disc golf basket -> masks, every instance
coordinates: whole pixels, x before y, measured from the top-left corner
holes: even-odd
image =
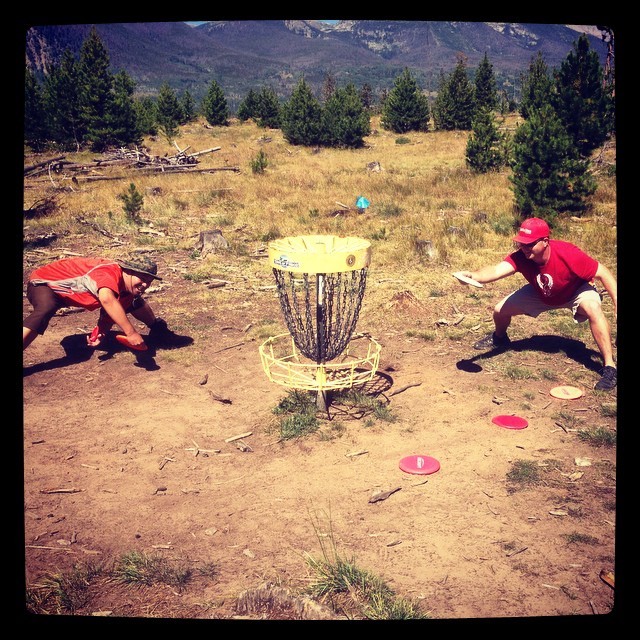
[[[269,244],[269,262],[275,277],[280,304],[289,333],[268,338],[259,348],[263,369],[271,381],[293,389],[317,391],[316,404],[319,410],[327,410],[327,395],[330,390],[344,389],[367,382],[375,376],[379,362],[380,346],[374,339],[363,334],[354,334],[366,285],[366,278],[370,260],[370,243],[358,238],[314,235],[282,238]]]

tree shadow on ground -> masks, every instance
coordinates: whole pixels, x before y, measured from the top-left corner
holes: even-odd
[[[170,345],[165,345],[160,341],[151,341],[144,337],[148,347],[146,351],[135,351],[126,347],[118,342],[115,337],[118,332],[110,331],[105,337],[101,345],[94,349],[88,346],[86,340],[86,334],[76,334],[64,337],[60,343],[66,355],[59,358],[29,366],[23,367],[23,378],[36,373],[60,368],[88,361],[96,354],[100,361],[106,361],[114,357],[117,352],[129,351],[135,358],[134,365],[150,371],[158,370],[160,367],[155,360],[157,349],[168,348],[174,349],[183,347],[193,343],[193,338],[186,336],[178,336],[179,340]]]
[[[457,369],[471,373],[478,373],[482,371],[482,366],[477,362],[494,357],[506,351],[536,351],[551,354],[563,353],[577,363],[594,372],[599,372],[602,368],[602,360],[599,351],[587,348],[584,342],[570,338],[554,335],[539,335],[524,339],[512,341],[508,349],[502,348],[494,348],[488,351],[479,353],[472,357],[459,360],[456,364]]]

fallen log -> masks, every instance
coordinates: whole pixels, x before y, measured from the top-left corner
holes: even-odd
[[[219,147],[216,147],[201,151],[192,153],[193,154],[189,154],[190,156],[194,157],[205,154],[220,150],[222,148],[218,146]]]
[[[137,170],[141,172],[160,173],[177,173],[181,172],[190,173],[209,173],[219,171],[227,171],[240,172],[240,167],[197,168],[192,165],[164,165],[159,167],[144,167]]]
[[[74,218],[81,224],[89,226],[99,233],[105,236],[114,239],[118,239],[114,235],[102,228],[94,222],[88,221],[82,215],[78,215]]]
[[[46,166],[51,163],[56,162],[65,158],[64,154],[63,156],[58,156],[23,168],[25,174],[35,169]]]
[[[164,166],[161,168],[147,168],[137,169],[136,172],[157,174],[195,173],[212,173],[218,171],[229,171],[240,172],[240,168],[236,167],[204,168],[192,168],[192,165],[177,165],[172,167]],[[80,176],[76,178],[77,182],[90,182],[104,180],[130,180],[132,175],[121,175],[117,176]]]

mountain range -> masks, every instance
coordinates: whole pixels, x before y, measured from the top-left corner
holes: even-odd
[[[187,90],[199,102],[213,79],[219,84],[233,110],[249,90],[269,86],[285,100],[302,77],[318,92],[327,76],[332,76],[337,87],[352,82],[357,88],[368,83],[377,94],[392,87],[395,79],[405,67],[410,69],[423,90],[436,91],[441,75],[450,72],[462,56],[471,76],[486,52],[500,87],[516,98],[522,75],[539,52],[550,69],[558,67],[572,49],[580,34],[576,29],[563,24],[392,20],[343,20],[334,22],[307,20],[219,20],[191,26],[184,22],[140,22],[96,23],[96,29],[108,52],[113,71],[125,70],[134,80],[139,94],[155,94],[164,81],[179,93]],[[25,30],[25,59],[27,67],[38,74],[45,73],[67,48],[77,55],[92,26],[88,23],[32,25]],[[604,65],[607,48],[596,26],[592,24],[587,37]]]

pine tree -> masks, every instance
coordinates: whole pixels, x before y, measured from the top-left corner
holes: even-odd
[[[49,74],[45,77],[42,95],[46,118],[47,137],[63,150],[79,150],[84,141],[85,129],[80,92],[80,75],[78,64],[69,49],[64,51],[59,65],[52,65]]]
[[[46,115],[42,91],[33,73],[25,69],[24,123],[24,140],[25,144],[29,145],[34,152],[42,152],[46,147],[48,136],[46,125]]]
[[[213,126],[228,126],[229,111],[227,101],[221,88],[214,78],[210,84],[207,92],[202,102],[202,113],[209,124]]]
[[[454,102],[450,90],[449,79],[444,72],[440,72],[437,95],[434,104],[433,113],[435,128],[439,130],[452,130],[455,128],[454,117]]]
[[[157,109],[157,116],[158,128],[167,139],[171,141],[177,136],[179,131],[178,127],[182,113],[180,105],[175,91],[164,81],[159,90],[156,109]]]
[[[302,78],[294,89],[288,101],[283,105],[281,123],[281,128],[286,140],[292,144],[311,146],[319,144],[321,140],[321,125],[322,109],[320,104],[313,94],[306,80]]]
[[[366,83],[362,87],[359,94],[364,108],[370,113],[373,111],[374,101],[374,94],[373,89],[370,84]]]
[[[119,146],[138,145],[142,142],[142,132],[140,127],[133,97],[135,86],[133,79],[125,72],[121,71],[115,75],[113,85],[114,97],[110,116],[111,128],[111,142]]]
[[[80,101],[82,106],[82,115],[86,132],[85,137],[94,151],[102,151],[109,145],[115,142],[113,134],[111,118],[113,107],[113,77],[109,70],[110,64],[109,55],[94,26],[91,30],[89,35],[82,45],[80,53],[79,72]]]
[[[475,104],[476,110],[483,110],[493,111],[498,105],[498,96],[495,76],[493,71],[493,67],[489,61],[486,51],[476,71],[475,78]]]
[[[550,77],[548,68],[542,55],[539,51],[537,56],[531,60],[527,74],[523,76],[522,81],[521,100],[519,110],[521,115],[524,119],[528,119],[533,111],[540,108],[545,104],[550,103],[553,83]]]
[[[258,126],[265,128],[271,128],[275,129],[280,128],[281,112],[281,106],[277,95],[273,89],[269,87],[263,87],[257,95],[255,103],[254,117]]]
[[[369,116],[363,106],[358,93],[353,84],[349,84],[344,88],[335,90],[331,95],[324,106],[322,114],[321,125],[323,140],[323,144],[333,147],[357,148],[363,145],[363,137],[370,133],[370,123]]]
[[[325,73],[322,88],[322,103],[325,104],[331,97],[336,90],[337,89],[335,77],[332,73]]]
[[[189,123],[195,119],[195,103],[194,99],[189,90],[185,90],[179,100],[180,105],[181,109],[181,113],[180,124],[183,125]]]
[[[471,130],[472,122],[475,111],[475,94],[474,87],[468,78],[465,59],[460,57],[453,71],[447,76],[442,76],[440,80],[440,86],[435,106],[434,117],[437,128],[443,130]]]
[[[536,215],[550,222],[561,212],[573,212],[580,213],[586,209],[585,198],[593,193],[596,185],[588,169],[588,163],[577,155],[572,138],[567,132],[552,106],[547,104],[532,111],[528,120],[518,128],[514,136],[514,153],[512,182],[517,209],[525,216]]]
[[[251,118],[254,118],[257,111],[257,106],[258,94],[252,87],[249,91],[238,107],[237,116],[243,122]]]
[[[150,96],[142,96],[138,98],[134,98],[134,106],[139,129],[142,135],[150,135],[155,136],[158,132],[158,118],[156,101]]]
[[[506,136],[498,131],[491,111],[486,108],[477,110],[472,127],[472,132],[468,140],[466,150],[466,162],[470,169],[477,173],[486,173],[490,171],[497,171],[508,164],[508,157]]]
[[[142,219],[140,213],[144,203],[144,199],[141,193],[137,189],[134,183],[130,183],[129,189],[116,197],[123,202],[123,208],[127,220],[138,224],[142,222]]]
[[[555,91],[553,101],[556,111],[582,157],[586,157],[606,140],[609,129],[607,115],[608,109],[607,96],[604,90],[603,72],[595,51],[591,50],[588,39],[582,34],[555,75]]]
[[[405,133],[411,131],[429,131],[430,110],[427,98],[420,90],[415,79],[407,67],[401,74],[395,80],[393,89],[389,93],[383,105],[381,125],[384,129],[399,133]]]

